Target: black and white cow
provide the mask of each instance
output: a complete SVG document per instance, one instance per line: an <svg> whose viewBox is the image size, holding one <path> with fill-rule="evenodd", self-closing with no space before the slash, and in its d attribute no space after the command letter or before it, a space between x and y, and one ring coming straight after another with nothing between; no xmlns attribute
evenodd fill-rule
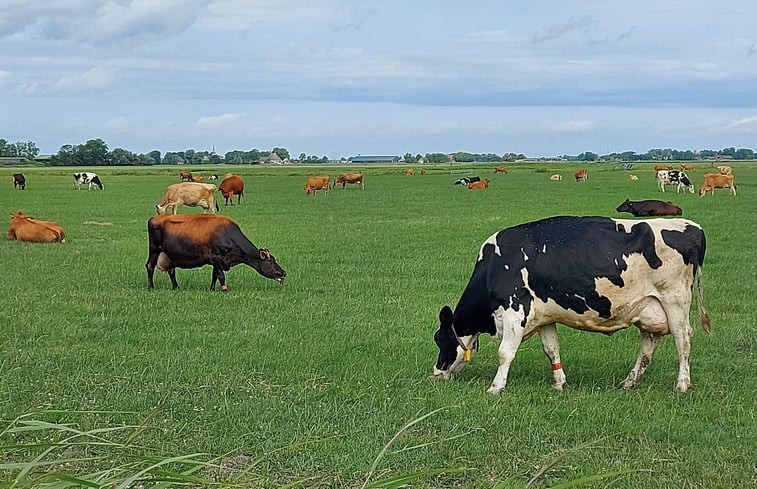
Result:
<svg viewBox="0 0 757 489"><path fill-rule="evenodd" d="M455 180L454 185L462 185L467 187L470 183L476 182L481 180L479 176L473 176L469 177L466 177Z"/></svg>
<svg viewBox="0 0 757 489"><path fill-rule="evenodd" d="M15 173L12 175L14 183L14 188L19 188L17 189L24 190L25 188L25 176L21 173Z"/></svg>
<svg viewBox="0 0 757 489"><path fill-rule="evenodd" d="M561 390L566 381L560 358L556 322L581 330L610 334L634 324L641 330L641 346L635 365L621 385L625 390L637 386L663 335L672 334L678 351L679 369L675 390L685 392L690 386L689 360L691 331L689 316L694 280L705 256L705 235L698 224L684 219L623 220L604 217L573 217L561 216L523 224L497 232L483 243L471 277L454 311L447 305L439 312L440 327L433 337L440 351L432 377L448 379L467 364L481 334L486 333L502 340L498 348L499 368L488 392L498 394L505 388L509 367L520 344L535 333L539 334L544 350L552 365L555 389ZM697 279L698 313L703 329L710 333L709 318L703 306L700 283Z"/></svg>
<svg viewBox="0 0 757 489"><path fill-rule="evenodd" d="M694 186L684 171L673 170L662 170L656 172L656 176L658 185L658 190L665 193L665 185L677 185L677 193L679 193L682 187L686 188L692 193L694 193Z"/></svg>
<svg viewBox="0 0 757 489"><path fill-rule="evenodd" d="M92 189L93 185L101 190L104 190L104 186L100 180L97 174L90 172L82 172L73 174L74 184L74 189L79 190L82 185L88 184L89 191Z"/></svg>

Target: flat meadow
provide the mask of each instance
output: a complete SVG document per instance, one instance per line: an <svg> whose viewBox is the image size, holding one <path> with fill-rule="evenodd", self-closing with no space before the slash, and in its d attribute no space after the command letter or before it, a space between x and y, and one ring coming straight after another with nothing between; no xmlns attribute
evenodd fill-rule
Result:
<svg viewBox="0 0 757 489"><path fill-rule="evenodd" d="M81 477L129 455L151 460L193 454L214 464L191 472L174 459L175 471L196 476L195 487L216 479L246 487L567 487L581 483L612 488L737 488L757 484L757 355L757 243L757 165L734 163L738 196L720 190L713 196L657 191L651 163L641 163L630 173L610 164L588 164L589 182L576 184L571 175L577 166L563 163L508 164L508 174L494 174L493 164L428 166L428 175L406 176L402 166L364 166L365 191L352 186L306 197L305 177L349 170L332 166L208 166L188 169L200 174L236 172L246 180L243 204L225 207L219 193L221 214L232 217L256 246L268 248L288 274L283 286L240 264L227 273L228 293L209 291L211 267L176 271L180 290L172 291L167 274L157 271L155 291L146 289L147 221L167 184L178 182L178 167L96 168L106 190L73 190L72 168L21 168L27 179L26 191L14 191L10 175L20 169L0 168L0 208L6 217L18 209L41 219L59 221L68 236L64 244L32 244L0 239L3 284L0 305L0 481L14 481L20 462L36 459L35 444L52 443L68 433L7 429L29 419L96 433L116 442L116 447L72 444L44 455L57 461L48 468ZM671 200L706 231L707 247L703 276L705 304L712 318L713 334L707 337L692 312L692 389L684 395L672 393L678 367L673 339L665 337L639 388L628 392L617 389L637 357L639 334L633 326L610 337L560 327L561 355L568 381L564 393L551 389L551 369L537 338L523 343L511 367L507 388L499 398L486 393L497 368L496 343L486 336L470 366L449 383L428 380L438 351L433 339L442 305L454 306L469 278L481 243L494 232L520 223L556 215L596 215L631 218L614 210L626 198ZM474 192L451 184L470 172L492 180L488 189ZM709 163L698 163L692 178L697 188ZM562 182L548 179L556 171L564 175ZM639 182L628 182L628 173L638 174Z"/></svg>

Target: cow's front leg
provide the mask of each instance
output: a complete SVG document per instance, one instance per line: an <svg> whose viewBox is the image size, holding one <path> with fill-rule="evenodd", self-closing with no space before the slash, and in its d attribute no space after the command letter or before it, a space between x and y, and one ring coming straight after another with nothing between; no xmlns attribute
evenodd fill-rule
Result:
<svg viewBox="0 0 757 489"><path fill-rule="evenodd" d="M148 260L145 266L146 267L148 283L148 289L154 289L154 271L156 267L157 262L159 253L154 253L152 251L148 257Z"/></svg>
<svg viewBox="0 0 757 489"><path fill-rule="evenodd" d="M641 343L638 357L634 366L626 378L621 384L621 388L628 390L635 388L638 383L641 379L649 363L650 363L654 353L662 338L662 335L641 330Z"/></svg>
<svg viewBox="0 0 757 489"><path fill-rule="evenodd" d="M521 342L523 337L524 329L521 325L522 317L522 313L518 313L510 309L505 310L501 305L493 314L496 327L498 332L501 331L502 337L498 350L499 366L491 387L486 391L497 396L506 386L509 367Z"/></svg>
<svg viewBox="0 0 757 489"><path fill-rule="evenodd" d="M539 332L544 352L550 361L553 372L553 388L562 392L563 386L566 382L566 377L560 360L559 345L556 326L554 323L542 327Z"/></svg>
<svg viewBox="0 0 757 489"><path fill-rule="evenodd" d="M172 284L172 287L174 290L179 288L178 281L177 283L176 276L175 267L171 267L166 270L168 274Z"/></svg>
<svg viewBox="0 0 757 489"><path fill-rule="evenodd" d="M220 285L221 291L228 291L225 282L225 274L223 269L220 264L214 264L213 266L212 279L211 283L210 290L215 290L215 285L218 280Z"/></svg>

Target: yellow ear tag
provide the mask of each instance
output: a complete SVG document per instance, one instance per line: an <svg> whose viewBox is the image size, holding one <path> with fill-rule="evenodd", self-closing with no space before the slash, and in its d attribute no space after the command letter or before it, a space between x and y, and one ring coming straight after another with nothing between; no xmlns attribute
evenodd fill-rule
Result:
<svg viewBox="0 0 757 489"><path fill-rule="evenodd" d="M464 352L464 360L465 362L469 362L471 358L471 350L467 349L465 349Z"/></svg>

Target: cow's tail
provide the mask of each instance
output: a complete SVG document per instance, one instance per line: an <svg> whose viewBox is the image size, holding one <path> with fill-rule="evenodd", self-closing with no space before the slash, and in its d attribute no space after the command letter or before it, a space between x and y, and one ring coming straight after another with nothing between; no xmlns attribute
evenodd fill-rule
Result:
<svg viewBox="0 0 757 489"><path fill-rule="evenodd" d="M216 212L220 212L220 210L219 205L217 199L214 199L215 206Z"/></svg>
<svg viewBox="0 0 757 489"><path fill-rule="evenodd" d="M703 294L702 290L701 281L702 270L700 269L699 273L696 278L697 298L697 307L699 319L702 328L707 334L711 334L711 324L709 316L707 311L704 306Z"/></svg>

